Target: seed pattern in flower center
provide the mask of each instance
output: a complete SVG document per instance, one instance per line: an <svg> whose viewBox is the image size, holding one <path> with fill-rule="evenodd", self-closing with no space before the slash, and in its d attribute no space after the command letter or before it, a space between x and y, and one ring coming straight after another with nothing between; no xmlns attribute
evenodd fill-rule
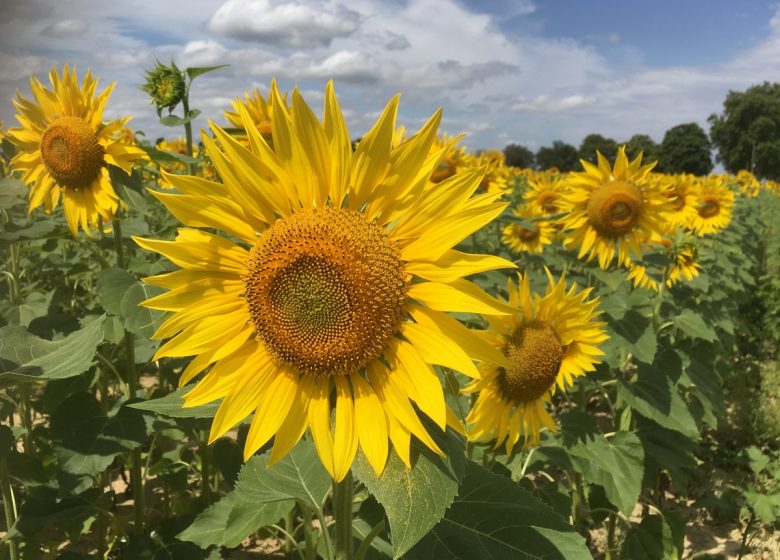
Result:
<svg viewBox="0 0 780 560"><path fill-rule="evenodd" d="M719 214L720 210L720 205L718 201L715 197L709 196L704 196L702 199L698 208L699 215L704 218L708 218L713 217Z"/></svg>
<svg viewBox="0 0 780 560"><path fill-rule="evenodd" d="M356 371L381 355L386 345L398 331L405 312L405 301L408 284L398 249L381 226L367 220L357 211L327 208L303 210L278 221L266 231L251 251L248 271L244 278L246 297L258 336L274 356L305 373L316 375L338 375Z"/></svg>
<svg viewBox="0 0 780 560"><path fill-rule="evenodd" d="M539 195L537 200L539 205L545 213L549 215L554 214L558 211L557 201L558 197L554 192L544 192Z"/></svg>
<svg viewBox="0 0 780 560"><path fill-rule="evenodd" d="M41 139L40 147L42 159L47 169L60 186L76 189L87 189L99 175L104 164L104 148L99 144L96 134L88 123L79 117L67 116L59 118L52 122L44 132Z"/></svg>
<svg viewBox="0 0 780 560"><path fill-rule="evenodd" d="M500 369L499 376L501 390L505 397L516 402L530 402L539 398L554 385L564 356L564 350L557 335L551 326L545 322L536 320L519 327L507 341L504 352L512 367Z"/></svg>
<svg viewBox="0 0 780 560"><path fill-rule="evenodd" d="M518 224L513 224L512 234L522 241L527 242L531 242L536 240L540 237L540 233L538 229L529 229L522 226Z"/></svg>
<svg viewBox="0 0 780 560"><path fill-rule="evenodd" d="M644 202L642 192L635 184L625 181L618 181L603 184L593 192L587 207L587 213L590 225L600 234L606 237L616 238L630 232L639 220Z"/></svg>

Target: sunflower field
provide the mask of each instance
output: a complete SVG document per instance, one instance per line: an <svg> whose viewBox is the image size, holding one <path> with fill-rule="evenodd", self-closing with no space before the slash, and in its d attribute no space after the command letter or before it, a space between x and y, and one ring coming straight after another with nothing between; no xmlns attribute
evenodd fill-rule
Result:
<svg viewBox="0 0 780 560"><path fill-rule="evenodd" d="M143 85L170 137L151 142L124 119L105 121L113 87L68 66L53 69L13 99L18 121L3 128L0 209L3 284L0 288L0 484L4 511L0 558L61 560L270 558L362 560L579 559L780 558L780 186L742 171L735 175L670 175L654 172L655 163L621 147L612 161L598 153L573 173L508 167L501 152L471 153L440 129L441 109L417 131L399 125L399 96L388 101L370 130L348 130L333 82L326 85L322 106L311 106L297 89L247 92L198 132L188 94L196 78L219 67L181 68L157 63Z"/></svg>

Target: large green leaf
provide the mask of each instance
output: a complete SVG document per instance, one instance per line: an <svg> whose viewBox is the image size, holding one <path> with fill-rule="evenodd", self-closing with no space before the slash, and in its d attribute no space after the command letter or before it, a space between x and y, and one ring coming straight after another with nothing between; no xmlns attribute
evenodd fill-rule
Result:
<svg viewBox="0 0 780 560"><path fill-rule="evenodd" d="M413 548L404 557L410 560L490 560L529 559L570 560L591 558L584 540L568 523L545 504L510 479L489 472L473 462L468 462L459 494L440 522Z"/></svg>
<svg viewBox="0 0 780 560"><path fill-rule="evenodd" d="M619 320L613 320L607 317L607 321L611 331L609 340L606 344L610 346L614 346L628 350L641 362L652 363L657 349L657 338L650 319L635 309L631 309Z"/></svg>
<svg viewBox="0 0 780 560"><path fill-rule="evenodd" d="M108 467L116 456L134 449L146 441L146 426L141 414L125 406L120 406L107 414L103 413L100 403L91 393L78 392L65 399L52 416L51 426L60 472L64 474L63 480L74 481L73 477L95 475Z"/></svg>
<svg viewBox="0 0 780 560"><path fill-rule="evenodd" d="M23 182L17 179L4 178L0 180L0 209L9 209L16 205L25 203L28 193L28 189Z"/></svg>
<svg viewBox="0 0 780 560"><path fill-rule="evenodd" d="M139 281L124 269L110 268L104 270L98 275L97 284L97 296L100 303L106 311L114 315L120 315L121 311L121 302L123 297L128 290Z"/></svg>
<svg viewBox="0 0 780 560"><path fill-rule="evenodd" d="M618 380L618 394L632 409L667 429L678 431L689 437L698 438L699 432L697 425L687 406L669 377L661 370L653 366L645 364L639 364L638 374L635 381L629 382Z"/></svg>
<svg viewBox="0 0 780 560"><path fill-rule="evenodd" d="M162 322L164 313L160 311L139 306L142 302L165 291L161 288L138 282L126 291L119 304L119 315L126 329L149 339Z"/></svg>
<svg viewBox="0 0 780 560"><path fill-rule="evenodd" d="M165 416L179 418L213 418L216 413L219 403L211 403L195 407L188 408L184 408L183 396L196 385L192 384L179 389L163 397L134 403L127 406L144 411L156 413Z"/></svg>
<svg viewBox="0 0 780 560"><path fill-rule="evenodd" d="M577 470L582 474L585 481L602 486L609 501L627 516L631 514L640 494L643 474L644 450L638 437L630 432L618 432L609 440L602 436L578 442L568 450Z"/></svg>
<svg viewBox="0 0 780 560"><path fill-rule="evenodd" d="M378 478L363 454L359 454L353 466L353 472L383 507L388 518L395 559L400 557L421 539L440 521L458 493L458 486L463 476L465 465L464 445L462 439L450 431L442 433L432 427L431 431L439 445L448 456L440 457L415 439L412 444L412 468L408 469L395 453L391 453L382 475Z"/></svg>
<svg viewBox="0 0 780 560"><path fill-rule="evenodd" d="M194 543L203 548L214 545L230 547L236 547L248 536L254 533L259 529L276 522L292 509L295 504L294 500L282 500L274 502L255 503L242 499L234 490L201 513L187 529L176 536L180 539Z"/></svg>
<svg viewBox="0 0 780 560"><path fill-rule="evenodd" d="M0 381L28 381L54 379L60 379L78 375L87 370L93 363L93 357L98 345L103 339L102 325L103 321L100 317L83 328L58 341L50 341L36 337L22 327L14 326L0 328Z"/></svg>
<svg viewBox="0 0 780 560"><path fill-rule="evenodd" d="M676 326L683 332L693 338L700 338L712 342L716 341L718 337L714 329L707 324L701 315L689 309L684 309L674 320Z"/></svg>
<svg viewBox="0 0 780 560"><path fill-rule="evenodd" d="M640 524L633 524L627 533L622 547L620 557L632 560L678 560L682 555L684 549L683 545L684 533L684 522L679 515L668 513L663 516L659 515L652 515L643 518Z"/></svg>
<svg viewBox="0 0 780 560"><path fill-rule="evenodd" d="M244 500L254 504L274 502L295 499L315 511L321 509L330 491L332 484L331 477L321 464L314 445L309 439L302 439L290 453L277 463L269 467L270 452L251 458L244 466L239 474L234 492Z"/></svg>

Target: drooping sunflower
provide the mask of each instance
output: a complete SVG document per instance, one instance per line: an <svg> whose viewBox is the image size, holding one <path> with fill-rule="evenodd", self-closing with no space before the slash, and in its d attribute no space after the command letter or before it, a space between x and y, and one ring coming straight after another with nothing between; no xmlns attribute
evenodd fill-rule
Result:
<svg viewBox="0 0 780 560"><path fill-rule="evenodd" d="M557 283L548 271L548 285L545 295L532 294L527 276L520 275L517 286L510 277L508 285L509 305L515 310L510 316L489 317L490 328L483 336L506 356L510 366L482 366L482 378L471 381L463 390L467 394L478 394L466 420L468 438L477 441L496 441L494 449L504 444L508 454L522 437L526 445L538 443L540 430L544 427L555 431L555 423L546 408L554 391L563 390L572 385L574 378L593 370L603 352L597 346L608 338L602 322L598 321L598 298L589 299L591 288L579 291L575 283L567 290L564 276Z"/></svg>
<svg viewBox="0 0 780 560"><path fill-rule="evenodd" d="M566 190L565 183L560 175L546 171L530 174L527 179L528 187L523 196L525 201L529 208L537 216L550 216L562 212L562 198Z"/></svg>
<svg viewBox="0 0 780 560"><path fill-rule="evenodd" d="M240 114L239 106L244 107L249 115L253 126L269 145L273 147L272 123L273 113L273 103L269 96L268 100L257 88L253 88L251 92L246 92L243 99L237 98L231 102L232 110L226 110L223 115L230 125L243 131L235 136L245 147L249 147L249 138L246 132L246 126ZM287 93L281 96L281 103L289 108L287 101Z"/></svg>
<svg viewBox="0 0 780 560"><path fill-rule="evenodd" d="M551 244L556 232L555 228L550 222L543 220L533 221L529 228L519 223L513 222L505 226L502 231L502 239L503 243L516 253L520 254L524 252L533 253L541 253L546 245ZM527 220L535 217L534 213L524 207L513 209L512 214L516 217Z"/></svg>
<svg viewBox="0 0 780 560"><path fill-rule="evenodd" d="M696 203L697 213L694 217L691 225L694 232L699 236L717 233L726 228L731 221L732 213L735 197L734 191L730 190L723 178L716 176L709 176L699 182L699 187L696 193Z"/></svg>
<svg viewBox="0 0 780 560"><path fill-rule="evenodd" d="M79 227L91 236L90 228L98 225L100 217L105 221L113 219L120 202L109 180L108 165L114 165L129 173L135 161L145 157L145 151L115 138L131 117L126 117L103 124L103 111L114 87L113 83L96 95L98 82L88 70L80 86L75 70L65 65L61 78L56 67L48 74L53 88L48 90L34 75L30 80L34 100L27 100L19 92L13 102L19 112L16 117L22 127L9 130L9 138L17 145L17 153L11 162L13 168L22 172L22 179L31 187L29 211L43 205L46 213L51 213L61 198L66 219L73 236L77 235Z"/></svg>
<svg viewBox="0 0 780 560"><path fill-rule="evenodd" d="M632 256L641 256L641 246L654 233L661 234L665 228L665 213L668 207L668 201L659 183L648 179L648 175L654 166L655 162L642 166L641 154L629 162L625 152L625 146L620 146L613 168L603 155L597 152L598 165L594 165L585 160L581 160L584 171L570 173L567 182L570 190L564 195L564 205L569 214L562 219L562 226L570 233L564 243L569 246L579 247L578 257L590 261L597 257L601 269L607 269L615 257L620 265L628 266Z"/></svg>
<svg viewBox="0 0 780 560"><path fill-rule="evenodd" d="M222 399L210 431L211 442L254 412L244 451L246 459L274 437L271 462L282 459L309 427L321 461L336 481L347 475L359 444L376 473L382 473L388 454L388 438L405 465L410 465L411 434L436 452L440 450L418 417L412 403L442 429L448 421L448 410L433 364L447 366L474 378L479 375L473 360L505 364L505 357L445 312L510 313L511 309L463 278L477 272L512 266L508 261L493 256L464 254L451 247L498 216L506 206L493 193L473 196L483 176L476 169L458 174L432 187L428 181L438 159L428 157L442 115L438 110L419 132L394 149L392 144L399 97L391 100L378 120L354 150L332 85L327 84L322 123L295 89L289 112L272 83L272 150L258 130L245 106L236 107L249 138L250 150L212 122L213 139L204 133L202 142L223 182L182 175L165 177L183 194L154 193L184 225L175 240L136 239L139 246L162 254L182 269L145 280L170 291L146 301L145 306L172 312L154 336L167 339L154 358L195 356L179 380L183 386L208 369L204 376L184 398L187 407ZM335 402L335 426L331 422L331 402ZM199 228L215 228L229 237Z"/></svg>
<svg viewBox="0 0 780 560"><path fill-rule="evenodd" d="M682 280L690 281L699 275L701 269L701 265L698 261L698 252L696 246L691 243L688 243L677 246L675 252L674 257L674 261L667 274L666 285L670 287Z"/></svg>

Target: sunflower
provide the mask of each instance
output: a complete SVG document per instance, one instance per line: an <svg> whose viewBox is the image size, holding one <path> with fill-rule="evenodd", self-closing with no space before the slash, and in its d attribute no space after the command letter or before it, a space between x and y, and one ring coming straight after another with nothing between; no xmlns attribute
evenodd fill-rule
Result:
<svg viewBox="0 0 780 560"><path fill-rule="evenodd" d="M628 266L632 254L638 257L641 253L641 245L655 233L660 233L666 228L664 216L668 203L661 186L657 182L649 180L648 175L656 162L641 166L641 154L629 163L625 153L625 146L620 146L613 168L602 154L597 151L598 165L594 165L585 160L581 160L584 171L570 173L567 181L570 189L564 197L564 205L569 214L562 219L563 228L571 231L565 245L579 247L579 258L586 256L589 262L597 257L601 269L607 269L617 254L618 264Z"/></svg>
<svg viewBox="0 0 780 560"><path fill-rule="evenodd" d="M474 404L466 420L469 439L477 441L496 440L495 449L504 443L508 454L522 437L527 445L538 443L541 427L555 430L555 423L545 407L556 389L564 390L573 383L573 378L593 370L603 352L597 346L608 338L604 329L605 323L596 320L598 299L588 299L592 289L578 290L575 283L567 290L564 276L556 283L548 271L548 286L544 296L531 293L528 276L521 275L517 286L510 277L508 288L509 304L515 311L509 316L489 317L490 329L482 336L506 356L510 366L481 366L483 376L471 382L462 390L468 394L478 393Z"/></svg>
<svg viewBox="0 0 780 560"><path fill-rule="evenodd" d="M652 180L665 182L669 185L665 193L670 202L669 210L666 215L667 220L671 230L675 227L690 228L691 225L697 213L696 198L694 187L698 179L692 175L686 174L667 175L659 174L652 174Z"/></svg>
<svg viewBox="0 0 780 560"><path fill-rule="evenodd" d="M761 188L761 183L750 171L742 169L738 172L735 179L743 195L752 198L758 196Z"/></svg>
<svg viewBox="0 0 780 560"><path fill-rule="evenodd" d="M257 129L246 106L236 107L249 139L250 150L212 122L213 139L204 133L201 139L223 183L190 176L164 174L182 194L153 192L184 225L175 240L135 239L141 247L160 253L182 269L145 280L171 291L145 301L144 306L171 312L154 337L171 339L161 346L154 358L195 356L179 380L183 386L214 364L184 399L188 408L223 398L209 433L213 442L254 411L244 450L246 459L273 438L272 463L285 456L309 427L321 461L336 481L346 476L359 445L377 474L384 469L390 442L403 462L409 467L411 434L435 452L441 453L411 403L441 428L458 422L448 408L433 363L478 377L474 360L504 364L505 357L445 312L508 314L512 310L465 279L466 275L514 265L495 256L464 254L451 247L498 216L506 207L493 193L473 196L483 176L476 169L457 174L431 188L428 181L438 159L428 157L442 114L438 110L417 134L396 148L391 148L399 98L392 98L379 119L354 150L331 82L326 87L322 123L295 89L289 112L275 86L271 84L273 151ZM335 426L331 422L331 402L335 402Z"/></svg>
<svg viewBox="0 0 780 560"><path fill-rule="evenodd" d="M497 151L487 151L474 156L469 156L466 160L471 166L476 167L486 166L486 173L480 185L480 191L492 193L496 192L503 195L510 193L512 189L510 172L505 163L504 153Z"/></svg>
<svg viewBox="0 0 780 560"><path fill-rule="evenodd" d="M115 138L131 117L114 120L105 126L102 120L104 109L115 84L112 84L96 95L98 82L88 71L80 87L75 69L71 69L65 65L61 78L55 66L49 74L52 90L46 88L35 76L31 76L31 89L35 101L29 100L18 93L14 103L19 113L16 117L22 127L9 130L9 138L17 145L17 153L11 162L13 168L22 172L22 178L30 187L30 211L42 205L47 213L51 213L62 197L65 218L73 235L77 235L79 226L90 236L90 228L98 225L100 219L107 221L112 219L121 202L113 189L109 178L108 165L115 165L129 174L134 161L145 157L145 152L138 147L129 145Z"/></svg>
<svg viewBox="0 0 780 560"><path fill-rule="evenodd" d="M698 252L696 246L691 243L686 243L677 247L674 256L674 261L667 274L666 284L669 288L683 279L690 281L699 275L702 266L698 262Z"/></svg>
<svg viewBox="0 0 780 560"><path fill-rule="evenodd" d="M700 236L719 232L728 226L731 220L735 196L734 192L729 189L723 177L710 176L700 181L696 196L696 203L697 213L694 217L691 225L694 232Z"/></svg>
<svg viewBox="0 0 780 560"><path fill-rule="evenodd" d="M431 149L431 153L441 154L436 167L429 180L433 183L439 183L453 176L459 172L470 167L468 155L463 147L457 147L458 142L462 139L463 135L455 136L450 136L443 132L435 141Z"/></svg>
<svg viewBox="0 0 780 560"><path fill-rule="evenodd" d="M541 253L546 245L551 244L556 231L554 226L549 222L545 220L537 220L532 223L530 228L515 222L513 222L505 226L502 231L502 239L503 243L516 253L520 254L524 252L533 253ZM534 213L523 207L514 209L512 213L515 217L528 221L535 217Z"/></svg>
<svg viewBox="0 0 780 560"><path fill-rule="evenodd" d="M546 171L529 175L527 180L528 187L523 196L526 203L535 216L550 216L562 212L562 198L566 190L565 183L559 175Z"/></svg>
<svg viewBox="0 0 780 560"><path fill-rule="evenodd" d="M628 266L628 270L627 279L631 281L632 285L636 288L642 288L652 290L658 292L660 288L660 280L653 277L649 272L646 266L632 261Z"/></svg>
<svg viewBox="0 0 780 560"><path fill-rule="evenodd" d="M246 125L242 119L239 107L244 107L251 118L252 127L263 137L267 144L273 146L272 124L273 112L273 103L269 96L267 100L258 89L254 88L251 92L246 92L243 99L237 98L231 102L232 111L228 110L224 112L224 116L231 126L243 131L235 136L245 147L249 147L249 138L246 132ZM281 103L289 108L287 101L287 93L281 96ZM275 88L271 91L279 92Z"/></svg>

